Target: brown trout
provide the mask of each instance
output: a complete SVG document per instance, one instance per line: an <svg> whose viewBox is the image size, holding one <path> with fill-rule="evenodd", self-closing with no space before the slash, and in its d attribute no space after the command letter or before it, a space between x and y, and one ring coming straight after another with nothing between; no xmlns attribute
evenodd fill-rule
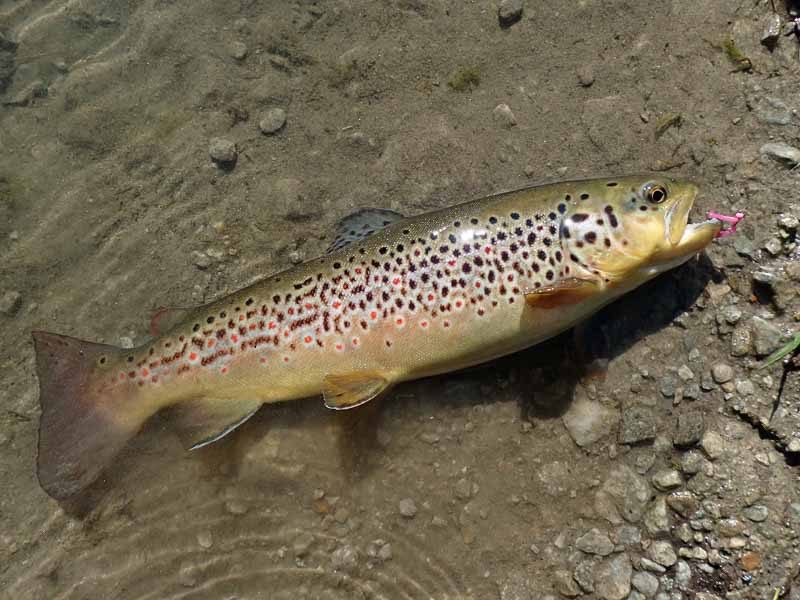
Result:
<svg viewBox="0 0 800 600"><path fill-rule="evenodd" d="M500 194L409 218L384 210L364 210L342 220L329 254L271 276L206 306L187 310L179 321L136 349L123 349L39 331L34 332L41 410L38 474L43 489L57 500L69 497L92 483L148 418L161 409L172 406L189 448L198 448L221 438L252 416L264 404L322 394L326 405L334 409L352 408L373 399L397 383L467 367L529 347L566 330L621 295L685 261L708 245L722 231L724 216L688 225L688 216L698 190L693 184L658 175L559 182Z"/></svg>

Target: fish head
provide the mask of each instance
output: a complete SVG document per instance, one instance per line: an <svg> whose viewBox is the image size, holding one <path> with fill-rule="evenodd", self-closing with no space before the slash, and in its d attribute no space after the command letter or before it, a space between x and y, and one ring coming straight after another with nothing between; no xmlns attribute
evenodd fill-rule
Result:
<svg viewBox="0 0 800 600"><path fill-rule="evenodd" d="M589 182L575 189L577 195L564 217L561 228L562 246L573 261L609 285L647 280L684 262L707 246L720 232L723 223L716 219L690 224L689 215L699 189L690 182L659 175L645 175Z"/></svg>

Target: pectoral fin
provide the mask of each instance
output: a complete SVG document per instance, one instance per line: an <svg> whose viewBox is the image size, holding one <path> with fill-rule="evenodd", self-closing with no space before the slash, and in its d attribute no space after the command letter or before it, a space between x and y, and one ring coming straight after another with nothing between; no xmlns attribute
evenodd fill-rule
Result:
<svg viewBox="0 0 800 600"><path fill-rule="evenodd" d="M553 284L525 291L525 300L528 305L539 308L550 309L579 302L594 293L597 289L597 285L593 280L574 277L568 277L560 280Z"/></svg>
<svg viewBox="0 0 800 600"><path fill-rule="evenodd" d="M263 403L259 401L206 398L200 398L184 402L173 407L171 411L178 427L178 434L184 446L190 450L195 450L217 441L241 425L256 413Z"/></svg>
<svg viewBox="0 0 800 600"><path fill-rule="evenodd" d="M358 372L340 375L327 375L324 379L323 397L326 407L335 410L345 410L357 407L375 398L390 387L390 382L378 373L373 371Z"/></svg>

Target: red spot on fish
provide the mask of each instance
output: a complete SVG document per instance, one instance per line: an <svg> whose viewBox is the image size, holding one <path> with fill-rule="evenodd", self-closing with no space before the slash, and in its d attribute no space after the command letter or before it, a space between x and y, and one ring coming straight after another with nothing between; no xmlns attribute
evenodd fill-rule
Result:
<svg viewBox="0 0 800 600"><path fill-rule="evenodd" d="M290 334L289 330L285 330L284 333L284 337L287 338L288 338Z"/></svg>
<svg viewBox="0 0 800 600"><path fill-rule="evenodd" d="M427 328L429 324L427 320L422 320L420 323L420 327L424 328L423 329Z"/></svg>
<svg viewBox="0 0 800 600"><path fill-rule="evenodd" d="M456 308L461 308L463 307L463 303L461 300L457 300L455 303Z"/></svg>
<svg viewBox="0 0 800 600"><path fill-rule="evenodd" d="M212 338L207 340L207 346L208 348L212 348L215 344L215 340Z"/></svg>
<svg viewBox="0 0 800 600"><path fill-rule="evenodd" d="M235 343L238 342L238 336L235 334L231 336L231 340Z"/></svg>
<svg viewBox="0 0 800 600"><path fill-rule="evenodd" d="M335 349L338 351L342 351L344 347L342 343L338 343L336 344L335 345Z"/></svg>
<svg viewBox="0 0 800 600"><path fill-rule="evenodd" d="M294 312L294 308L290 307L287 312L288 312L289 315L294 315L295 311Z"/></svg>
<svg viewBox="0 0 800 600"><path fill-rule="evenodd" d="M268 325L268 329L273 330L275 329L277 325L276 324L274 321L270 321Z"/></svg>
<svg viewBox="0 0 800 600"><path fill-rule="evenodd" d="M125 373L121 372L119 375L119 379L122 381L125 380L126 376Z"/></svg>
<svg viewBox="0 0 800 600"><path fill-rule="evenodd" d="M398 318L396 319L396 323L398 326L402 326L404 323L404 319L402 318Z"/></svg>
<svg viewBox="0 0 800 600"><path fill-rule="evenodd" d="M194 352L191 352L189 355L189 360L193 361L197 360L198 355Z"/></svg>
<svg viewBox="0 0 800 600"><path fill-rule="evenodd" d="M135 371L131 371L128 373L128 377L132 379L132 377L133 379L136 375Z"/></svg>
<svg viewBox="0 0 800 600"><path fill-rule="evenodd" d="M448 259L447 264L452 267L456 266L457 262L456 260L449 260Z"/></svg>
<svg viewBox="0 0 800 600"><path fill-rule="evenodd" d="M310 336L308 335L303 338L303 339L306 344L310 344L311 343L313 338Z"/></svg>
<svg viewBox="0 0 800 600"><path fill-rule="evenodd" d="M485 253L487 254L491 254L492 250L491 246L486 246L485 249Z"/></svg>
<svg viewBox="0 0 800 600"><path fill-rule="evenodd" d="M402 280L398 277L395 277L392 281L393 284L395 285L399 285L401 281Z"/></svg>
<svg viewBox="0 0 800 600"><path fill-rule="evenodd" d="M288 356L284 356L283 359L284 363L288 363L290 359L289 358Z"/></svg>
<svg viewBox="0 0 800 600"><path fill-rule="evenodd" d="M377 319L377 312L373 310L373 311L370 312L370 318L374 320Z"/></svg>
<svg viewBox="0 0 800 600"><path fill-rule="evenodd" d="M147 368L143 368L141 372L143 378L144 376L145 378L149 376L149 372Z"/></svg>
<svg viewBox="0 0 800 600"><path fill-rule="evenodd" d="M360 274L362 273L362 269L359 267L355 268L355 274Z"/></svg>
<svg viewBox="0 0 800 600"><path fill-rule="evenodd" d="M306 309L311 310L313 307L314 306L310 303L306 303L305 306Z"/></svg>
<svg viewBox="0 0 800 600"><path fill-rule="evenodd" d="M443 327L445 328L449 328L450 326L450 322L446 320L443 323Z"/></svg>
<svg viewBox="0 0 800 600"><path fill-rule="evenodd" d="M245 320L245 316L244 314L240 314L239 317L239 321L243 321Z"/></svg>
<svg viewBox="0 0 800 600"><path fill-rule="evenodd" d="M335 309L336 309L340 308L342 303L339 301L335 301L332 303L332 307Z"/></svg>
<svg viewBox="0 0 800 600"><path fill-rule="evenodd" d="M482 284L481 283L480 281L476 281L475 283L475 287L478 288L480 288Z"/></svg>
<svg viewBox="0 0 800 600"><path fill-rule="evenodd" d="M433 302L435 300L435 296L431 293L432 294L428 294L427 299L428 297L428 301Z"/></svg>
<svg viewBox="0 0 800 600"><path fill-rule="evenodd" d="M358 346L359 344L359 339L356 337L352 339L352 343L354 346Z"/></svg>
<svg viewBox="0 0 800 600"><path fill-rule="evenodd" d="M250 331L254 331L256 329L257 325L258 324L252 323L254 324L249 325L249 329Z"/></svg>
<svg viewBox="0 0 800 600"><path fill-rule="evenodd" d="M222 367L221 372L223 374L227 374L228 370L228 369L227 365L226 367Z"/></svg>
<svg viewBox="0 0 800 600"><path fill-rule="evenodd" d="M261 356L260 361L262 364L266 364L267 362L267 361L266 357L262 357Z"/></svg>
<svg viewBox="0 0 800 600"><path fill-rule="evenodd" d="M151 378L151 382L153 383L157 383L159 378L157 377L159 376L154 376Z"/></svg>

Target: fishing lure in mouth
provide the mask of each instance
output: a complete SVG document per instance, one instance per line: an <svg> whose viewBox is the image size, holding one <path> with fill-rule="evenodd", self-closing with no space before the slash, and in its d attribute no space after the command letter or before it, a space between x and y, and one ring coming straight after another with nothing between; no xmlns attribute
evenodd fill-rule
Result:
<svg viewBox="0 0 800 600"><path fill-rule="evenodd" d="M329 408L346 411L370 401L400 382L457 370L529 347L570 328L616 298L690 259L716 238L732 234L743 215L728 217L712 211L703 223L688 222L698 189L691 183L655 174L560 182L508 192L411 217L380 209L362 210L341 220L327 254L278 273L202 307L160 311L153 321L153 339L135 349L124 349L40 331L34 332L41 405L38 474L43 489L56 499L68 498L92 483L151 416L169 406L183 441L189 449L202 447L223 437L251 417L263 404L321 395Z"/></svg>

